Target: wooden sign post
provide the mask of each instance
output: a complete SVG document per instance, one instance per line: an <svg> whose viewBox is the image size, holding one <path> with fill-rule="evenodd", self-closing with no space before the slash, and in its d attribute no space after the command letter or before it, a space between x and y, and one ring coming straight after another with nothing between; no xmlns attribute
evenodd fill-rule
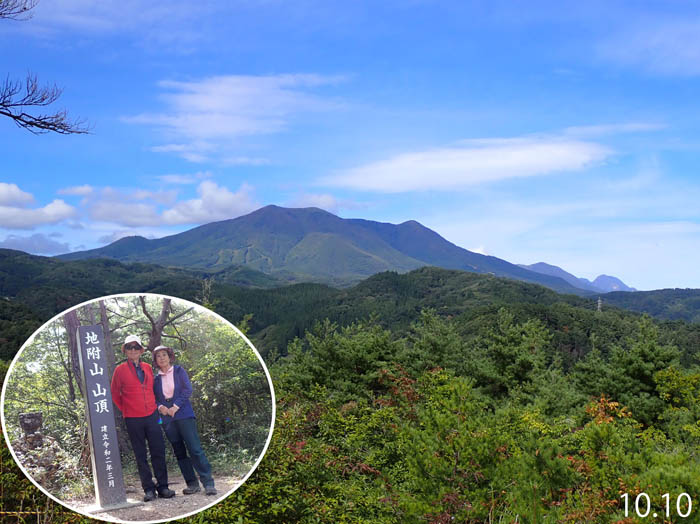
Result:
<svg viewBox="0 0 700 524"><path fill-rule="evenodd" d="M110 387L110 381L105 352L112 348L105 348L102 328L100 324L89 326L79 326L77 336L78 340L80 368L85 386L86 415L88 423L92 468L97 502L102 509L111 509L132 505L127 503L117 436L113 405Z"/></svg>

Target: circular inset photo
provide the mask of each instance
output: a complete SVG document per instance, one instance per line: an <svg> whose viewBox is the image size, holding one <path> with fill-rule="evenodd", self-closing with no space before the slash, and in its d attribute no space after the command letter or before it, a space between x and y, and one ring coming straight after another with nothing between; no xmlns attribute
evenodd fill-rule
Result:
<svg viewBox="0 0 700 524"><path fill-rule="evenodd" d="M3 431L12 455L29 479L52 499L83 515L112 522L162 522L191 515L208 508L237 489L253 473L268 447L274 427L275 401L271 379L264 362L245 334L215 313L199 305L173 297L151 294L120 294L92 300L61 313L43 325L22 347L10 365L2 391L1 410Z"/></svg>

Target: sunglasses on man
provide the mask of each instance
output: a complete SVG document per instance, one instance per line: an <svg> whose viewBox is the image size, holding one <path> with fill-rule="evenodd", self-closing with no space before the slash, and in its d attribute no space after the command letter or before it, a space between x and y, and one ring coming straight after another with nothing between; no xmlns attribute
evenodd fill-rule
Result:
<svg viewBox="0 0 700 524"><path fill-rule="evenodd" d="M140 345L136 344L128 344L130 345L126 345L125 348L127 350L139 350L143 348Z"/></svg>

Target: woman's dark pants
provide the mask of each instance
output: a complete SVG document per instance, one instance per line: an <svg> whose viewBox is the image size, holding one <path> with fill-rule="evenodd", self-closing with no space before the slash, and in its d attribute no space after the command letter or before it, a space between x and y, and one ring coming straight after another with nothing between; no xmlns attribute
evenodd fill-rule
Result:
<svg viewBox="0 0 700 524"><path fill-rule="evenodd" d="M192 486L197 484L196 469L203 487L214 486L211 466L202 448L197 429L195 417L184 419L171 419L169 423L163 424L166 435L172 446L181 471L187 485Z"/></svg>

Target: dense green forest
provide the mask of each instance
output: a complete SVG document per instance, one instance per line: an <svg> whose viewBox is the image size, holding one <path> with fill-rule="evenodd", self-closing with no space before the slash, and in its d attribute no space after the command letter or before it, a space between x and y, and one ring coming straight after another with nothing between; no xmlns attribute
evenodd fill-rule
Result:
<svg viewBox="0 0 700 524"><path fill-rule="evenodd" d="M662 289L651 291L640 291L632 293L626 292L616 292L603 295L605 301L614 306L648 314L655 317L671 320L684 320L690 322L700 322L700 289Z"/></svg>
<svg viewBox="0 0 700 524"><path fill-rule="evenodd" d="M697 498L687 520L676 516L688 510L685 494L700 494L697 450L700 439L700 373L697 356L700 328L692 323L655 319L604 305L600 312L594 300L557 294L539 286L481 275L427 268L402 275L383 273L345 291L308 283L265 291L182 277L168 282L150 282L150 290L205 302L235 324L244 323L270 365L278 401L276 428L268 453L246 484L225 500L187 522L454 522L585 523L662 522L667 510L663 495L669 493L669 522L697 522ZM3 509L16 510L21 502L50 512L52 522L76 521L74 515L47 502L26 484L3 448ZM645 492L658 519L634 517L634 501ZM631 515L626 516L622 495L629 494Z"/></svg>

